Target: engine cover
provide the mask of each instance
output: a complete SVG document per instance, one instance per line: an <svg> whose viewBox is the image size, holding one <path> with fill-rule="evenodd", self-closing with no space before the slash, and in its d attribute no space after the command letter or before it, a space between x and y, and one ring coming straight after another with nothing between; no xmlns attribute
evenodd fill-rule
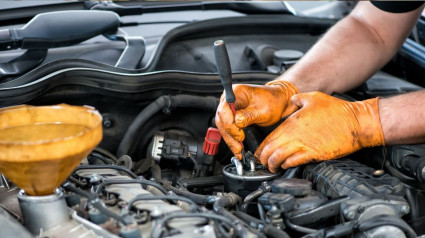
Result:
<svg viewBox="0 0 425 238"><path fill-rule="evenodd" d="M348 159L340 159L336 160L327 161L317 164L308 165L304 171L303 177L309 180L313 183L313 188L319 191L329 197L334 198L346 195L351 198L370 196L377 194L386 194L404 196L404 190L403 185L400 180L387 174L383 174L378 177L373 175L374 169L361 164L355 161Z"/></svg>

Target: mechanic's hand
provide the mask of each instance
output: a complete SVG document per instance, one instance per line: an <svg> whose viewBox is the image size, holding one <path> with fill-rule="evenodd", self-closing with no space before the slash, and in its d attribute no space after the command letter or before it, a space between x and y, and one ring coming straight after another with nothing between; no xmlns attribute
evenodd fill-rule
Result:
<svg viewBox="0 0 425 238"><path fill-rule="evenodd" d="M295 105L288 107L289 99L295 94L299 92L297 88L291 83L283 81L272 81L265 86L255 85L234 85L233 88L236 99L235 106L237 111L234 116L228 103L227 103L223 94L219 105L217 111L215 119L216 125L227 144L236 157L242 159L241 151L242 149L240 142L244 141L245 135L242 129L243 128L252 124L256 124L260 126L269 126L276 123L286 116L298 109Z"/></svg>
<svg viewBox="0 0 425 238"><path fill-rule="evenodd" d="M385 143L380 121L378 106L378 98L355 102L349 102L318 92L298 94L292 97L291 101L301 109L291 115L264 140L255 153L263 165L268 167L271 172L277 172L281 166L284 169L312 162L340 158L365 147L384 145Z"/></svg>

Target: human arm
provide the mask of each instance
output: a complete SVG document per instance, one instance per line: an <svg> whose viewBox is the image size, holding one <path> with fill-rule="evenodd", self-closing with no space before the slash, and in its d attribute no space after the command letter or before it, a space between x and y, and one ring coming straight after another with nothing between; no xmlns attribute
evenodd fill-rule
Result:
<svg viewBox="0 0 425 238"><path fill-rule="evenodd" d="M400 144L425 143L425 90L382 99L379 101L379 111L381 119L382 127L383 132L386 144L390 145L393 144Z"/></svg>
<svg viewBox="0 0 425 238"><path fill-rule="evenodd" d="M281 96L284 100L298 91L302 92L319 91L329 94L333 92L344 92L357 86L366 80L389 60L405 39L420 13L422 8L406 13L389 13L372 6L370 2L359 2L353 12L334 26L325 35L302 59L289 70L268 85L277 85L290 82L297 90L293 90L288 94ZM251 110L249 114L243 113L238 110L234 118L226 102L222 100L218 108L216 116L216 123L226 142L234 154L240 158L241 147L240 143L244 138L243 128L251 124L256 124L259 118L263 118L271 114L271 110ZM260 101L264 98L262 93L253 94L254 90L249 86L240 87L236 84L236 109L243 109L251 104L250 102ZM286 110L287 102L283 101L279 104L271 103L265 106L279 106ZM244 99L246 95L251 95L249 102ZM277 123L275 119L268 122ZM280 114L272 118L279 118ZM243 103L238 106L238 101Z"/></svg>
<svg viewBox="0 0 425 238"><path fill-rule="evenodd" d="M302 92L319 91L329 94L335 92L345 92L358 86L365 81L386 63L395 53L404 41L410 32L421 12L423 7L407 13L391 13L383 11L374 6L369 1L360 1L355 9L346 17L340 21L327 32L307 53L301 60L276 80L283 80L291 82Z"/></svg>

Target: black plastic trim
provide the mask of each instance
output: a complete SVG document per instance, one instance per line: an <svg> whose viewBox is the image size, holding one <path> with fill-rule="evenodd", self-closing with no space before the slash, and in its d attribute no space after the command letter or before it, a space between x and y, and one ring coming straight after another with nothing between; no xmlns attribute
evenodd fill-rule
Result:
<svg viewBox="0 0 425 238"><path fill-rule="evenodd" d="M235 17L231 17L207 20L188 24L175 28L167 33L159 42L152 56L146 66L139 71L145 72L155 70L156 65L160 59L161 53L165 50L166 46L173 42L189 39L194 39L214 36L237 35L264 34L303 34L319 35L325 33L329 27L336 23L337 20L309 18L305 18L288 15L279 16L275 15L249 15L251 16Z"/></svg>
<svg viewBox="0 0 425 238"><path fill-rule="evenodd" d="M224 91L218 74L203 74L179 71L162 71L151 73L147 73L129 74L89 68L67 68L47 75L36 80L16 87L6 87L0 88L0 106L6 106L10 105L21 104L31 100L53 88L64 85L76 85L85 86L99 90L105 95L114 95L115 97L128 98L132 95L135 95L154 90L175 90L183 92L209 94L219 94ZM234 73L233 76L234 82L241 83L263 84L275 78L277 75L269 73L254 72Z"/></svg>
<svg viewBox="0 0 425 238"><path fill-rule="evenodd" d="M423 68L425 68L425 47L418 43L410 39L407 39L403 44L401 49L400 52L401 55L411 60Z"/></svg>

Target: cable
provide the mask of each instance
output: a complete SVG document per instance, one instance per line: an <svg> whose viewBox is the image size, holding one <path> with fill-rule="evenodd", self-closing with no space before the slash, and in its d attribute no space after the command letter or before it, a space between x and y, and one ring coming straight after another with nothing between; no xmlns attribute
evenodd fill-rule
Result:
<svg viewBox="0 0 425 238"><path fill-rule="evenodd" d="M192 155L189 156L189 157L192 162L193 162L194 166L194 175L195 177L199 177L200 172L199 165L195 158L194 159Z"/></svg>
<svg viewBox="0 0 425 238"><path fill-rule="evenodd" d="M108 160L108 158L106 158L99 153L93 152L89 154L88 159L90 162L90 157L94 157L94 158L102 161L104 165L105 164L112 164L113 162L112 160Z"/></svg>
<svg viewBox="0 0 425 238"><path fill-rule="evenodd" d="M285 222L286 225L293 230L294 230L301 233L307 234L317 232L317 230L315 229L313 229L297 225L290 222L289 219L286 219Z"/></svg>
<svg viewBox="0 0 425 238"><path fill-rule="evenodd" d="M110 159L114 161L115 164L118 160L118 158L113 154L107 150L103 148L100 147L96 147L92 150L95 151L106 156Z"/></svg>
<svg viewBox="0 0 425 238"><path fill-rule="evenodd" d="M80 186L81 187L85 187L89 184L85 181L81 181L71 176L70 177L69 175L68 180Z"/></svg>
<svg viewBox="0 0 425 238"><path fill-rule="evenodd" d="M258 212L259 212L260 219L264 222L266 221L265 217L265 213L264 209L260 203L257 203Z"/></svg>
<svg viewBox="0 0 425 238"><path fill-rule="evenodd" d="M73 186L71 183L68 182L63 185L62 186L66 189L88 199L91 205L107 216L112 218L126 225L128 225L133 223L132 218L128 216L122 216L111 211L104 206L101 201L97 196Z"/></svg>
<svg viewBox="0 0 425 238"><path fill-rule="evenodd" d="M347 222L335 225L331 227L327 227L322 229L320 229L313 233L309 233L301 237L304 238L317 238L344 237L351 237L355 234L357 238L357 234L354 233L354 227L357 221L349 221L351 222Z"/></svg>

